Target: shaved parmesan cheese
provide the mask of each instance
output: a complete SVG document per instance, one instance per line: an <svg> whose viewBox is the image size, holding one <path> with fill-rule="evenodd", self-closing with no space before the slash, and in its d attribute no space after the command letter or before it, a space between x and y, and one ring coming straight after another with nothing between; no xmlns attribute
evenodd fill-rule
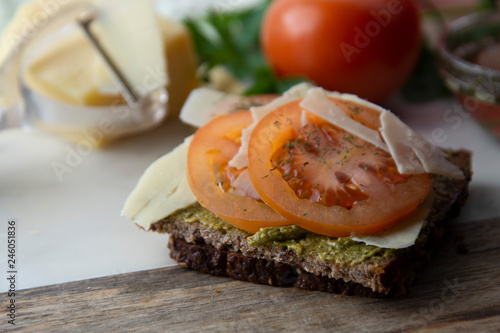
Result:
<svg viewBox="0 0 500 333"><path fill-rule="evenodd" d="M243 103L246 99L246 97L220 92L212 89L203 87L195 89L190 93L181 110L180 119L186 124L197 127L201 127L217 116L230 113L238 103Z"/></svg>
<svg viewBox="0 0 500 333"><path fill-rule="evenodd" d="M376 111L382 112L387 111L387 110L378 105L363 99L353 94L344 93L325 91L325 93L328 97L332 97L341 99L343 100L352 102L375 110Z"/></svg>
<svg viewBox="0 0 500 333"><path fill-rule="evenodd" d="M228 165L240 169L248 166L248 147L251 134L258 123L268 114L277 108L288 103L296 100L305 96L308 90L313 86L307 83L302 83L292 87L281 96L266 105L257 107L252 107L250 110L253 116L254 121L251 125L242 131L241 141L241 145L236 155L229 161Z"/></svg>
<svg viewBox="0 0 500 333"><path fill-rule="evenodd" d="M362 242L368 245L372 245L384 248L391 248L395 249L404 248L414 245L416 240L429 213L432 207L435 196L434 192L431 190L422 204L411 216L391 227L383 231L373 235L360 236L352 236L351 238L355 241Z"/></svg>
<svg viewBox="0 0 500 333"><path fill-rule="evenodd" d="M428 140L412 130L405 124L389 111L381 112L380 120L382 125L380 132L388 146L391 153L401 174L417 174L425 172L443 175L453 178L464 178L462 171L457 166L446 160L444 152L437 146L432 141Z"/></svg>
<svg viewBox="0 0 500 333"><path fill-rule="evenodd" d="M307 119L307 115L306 110L302 110L301 115L301 126L304 127L308 126L309 123Z"/></svg>
<svg viewBox="0 0 500 333"><path fill-rule="evenodd" d="M259 195L256 191L251 182L249 173L248 168L242 171L235 179L231 179L231 187L229 192L236 195L249 197L258 200L262 200Z"/></svg>
<svg viewBox="0 0 500 333"><path fill-rule="evenodd" d="M327 121L376 146L386 151L389 151L385 143L382 141L378 132L367 127L346 115L339 106L326 97L323 89L319 88L314 88L309 90L305 98L301 101L300 106L310 111Z"/></svg>

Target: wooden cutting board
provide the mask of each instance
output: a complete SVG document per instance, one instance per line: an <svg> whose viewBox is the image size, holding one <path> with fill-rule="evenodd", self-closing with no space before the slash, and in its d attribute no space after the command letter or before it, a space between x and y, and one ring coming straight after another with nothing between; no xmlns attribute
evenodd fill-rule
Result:
<svg viewBox="0 0 500 333"><path fill-rule="evenodd" d="M288 288L281 288L252 284L221 277L215 277L178 267L173 267L112 276L18 291L17 296L16 328L23 328L32 331L257 331L302 331L306 330L368 332L437 330L442 331L467 331L500 332L500 218L465 224L452 224L433 262L428 265L409 296L402 299L380 300L345 296ZM14 327L7 324L6 307L7 294L1 294L0 332Z"/></svg>

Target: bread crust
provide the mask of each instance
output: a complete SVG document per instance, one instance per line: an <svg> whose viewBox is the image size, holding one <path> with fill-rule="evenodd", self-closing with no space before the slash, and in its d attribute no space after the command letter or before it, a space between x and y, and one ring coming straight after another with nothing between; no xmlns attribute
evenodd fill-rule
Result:
<svg viewBox="0 0 500 333"><path fill-rule="evenodd" d="M281 286L294 286L305 289L324 291L349 295L360 295L370 297L384 297L401 296L407 294L419 271L437 246L443 234L446 223L459 214L460 210L468 195L468 185L471 179L471 153L464 150L449 152L449 160L460 167L465 175L465 179L450 179L443 176L434 176L433 187L436 197L430 214L416 244L408 248L399 250L393 257L367 261L352 265L347 265L324 261L314 256L298 256L292 251L261 246L253 247L248 244L245 234L214 230L198 222L185 223L181 220L168 217L152 225L151 230L171 234L169 246L170 256L180 264L198 270L215 275L223 275L252 282Z"/></svg>

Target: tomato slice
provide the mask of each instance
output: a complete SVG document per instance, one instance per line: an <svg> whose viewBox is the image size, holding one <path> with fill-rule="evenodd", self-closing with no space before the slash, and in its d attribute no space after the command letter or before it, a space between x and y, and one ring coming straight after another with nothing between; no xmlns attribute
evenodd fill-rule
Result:
<svg viewBox="0 0 500 333"><path fill-rule="evenodd" d="M239 149L242 130L252 123L253 119L250 111L239 111L234 113L217 117L209 123L198 130L193 138L188 151L188 179L191 189L201 205L229 223L241 229L254 233L264 227L288 225L292 223L283 218L270 207L263 202L254 191L250 182L247 168L240 170L227 166L229 161Z"/></svg>
<svg viewBox="0 0 500 333"><path fill-rule="evenodd" d="M300 101L295 101L274 110L258 123L251 135L249 143L249 161L250 179L260 197L279 214L295 224L316 233L337 237L343 237L355 234L372 234L387 228L414 212L427 195L432 181L428 174L414 175L402 175L398 173L397 168L390 154L324 120L299 106ZM336 103L351 117L373 129L378 129L378 112L364 105L359 105L351 101L330 98Z"/></svg>

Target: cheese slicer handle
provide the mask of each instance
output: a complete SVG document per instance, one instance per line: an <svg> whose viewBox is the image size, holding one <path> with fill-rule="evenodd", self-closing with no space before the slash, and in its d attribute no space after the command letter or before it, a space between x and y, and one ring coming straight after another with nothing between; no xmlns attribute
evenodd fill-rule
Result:
<svg viewBox="0 0 500 333"><path fill-rule="evenodd" d="M129 106L133 109L137 108L140 98L135 93L132 87L120 69L102 46L90 28L91 23L95 20L95 16L94 11L88 11L80 15L78 22L88 40L102 60L108 73Z"/></svg>

